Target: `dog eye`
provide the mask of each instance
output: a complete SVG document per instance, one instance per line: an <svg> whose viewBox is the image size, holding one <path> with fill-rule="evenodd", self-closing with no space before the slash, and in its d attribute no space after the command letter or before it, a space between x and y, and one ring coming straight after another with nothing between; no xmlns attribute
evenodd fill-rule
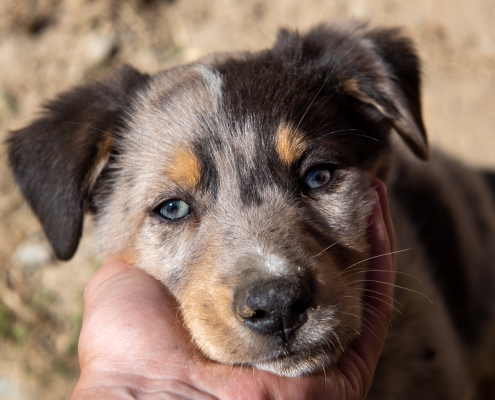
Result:
<svg viewBox="0 0 495 400"><path fill-rule="evenodd" d="M315 189L323 186L327 184L331 179L332 173L329 167L325 166L318 166L311 169L305 176L303 182L306 187L310 189Z"/></svg>
<svg viewBox="0 0 495 400"><path fill-rule="evenodd" d="M163 203L159 206L157 210L160 215L166 219L171 220L177 220L183 218L189 214L189 210L190 208L188 204L181 200L177 199L171 199L173 200L168 200Z"/></svg>

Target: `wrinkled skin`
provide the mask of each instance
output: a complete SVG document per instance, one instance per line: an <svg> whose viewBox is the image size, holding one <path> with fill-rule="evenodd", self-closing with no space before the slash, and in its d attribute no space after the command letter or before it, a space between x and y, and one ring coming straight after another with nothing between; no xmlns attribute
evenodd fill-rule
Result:
<svg viewBox="0 0 495 400"><path fill-rule="evenodd" d="M72 396L74 400L101 398L110 399L134 398L139 399L305 399L364 399L370 386L375 368L386 336L392 308L393 284L395 277L395 260L392 254L371 259L367 288L382 293L382 299L370 299L367 309L373 308L372 313L364 312L365 325L359 337L345 353L336 366L318 374L297 378L287 378L248 368L227 366L208 361L191 343L191 338L183 326L177 304L162 284L135 267L118 260L108 260L92 279L85 292L85 311L79 346L81 377ZM389 214L385 188L382 182L374 181L376 203L370 219L369 238L375 256L395 251L395 238Z"/></svg>

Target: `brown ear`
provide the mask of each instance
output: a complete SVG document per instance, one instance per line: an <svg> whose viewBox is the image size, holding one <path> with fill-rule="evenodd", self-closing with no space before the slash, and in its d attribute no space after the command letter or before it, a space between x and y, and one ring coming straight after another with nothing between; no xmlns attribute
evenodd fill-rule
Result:
<svg viewBox="0 0 495 400"><path fill-rule="evenodd" d="M344 90L351 96L374 107L380 114L391 121L392 125L416 156L424 160L428 159L428 145L425 127L423 123L421 110L420 77L420 62L411 39L402 36L400 29L378 29L364 32L361 41L373 55L371 62L355 65L351 73L341 73L338 77Z"/></svg>
<svg viewBox="0 0 495 400"><path fill-rule="evenodd" d="M148 76L140 73L127 65L116 72L110 79L77 88L62 94L56 99L46 104L43 115L25 128L10 133L7 143L10 166L13 170L15 179L23 194L39 219L57 257L63 260L71 258L77 249L82 232L83 220L92 187L109 158L113 147L113 141L117 139L125 122L125 115L131 106L131 101L135 92L146 83Z"/></svg>

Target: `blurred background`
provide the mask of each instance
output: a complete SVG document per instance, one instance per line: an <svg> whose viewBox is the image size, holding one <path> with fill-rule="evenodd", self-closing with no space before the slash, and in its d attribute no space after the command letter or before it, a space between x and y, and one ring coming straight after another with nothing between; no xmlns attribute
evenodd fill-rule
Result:
<svg viewBox="0 0 495 400"><path fill-rule="evenodd" d="M8 131L19 128L36 116L43 101L72 86L100 77L124 62L150 73L182 63L189 62L213 51L256 50L269 46L274 40L278 28L282 26L306 30L317 22L350 17L371 21L373 25L403 26L416 42L424 64L424 115L431 142L472 165L495 169L495 2L491 0L270 0L162 0L0 0L0 142L4 141ZM77 342L82 316L82 296L86 284L100 264L90 220L86 222L84 239L75 258L67 263L56 262L37 221L18 193L6 164L5 146L0 146L0 399L64 399L69 397L78 377Z"/></svg>

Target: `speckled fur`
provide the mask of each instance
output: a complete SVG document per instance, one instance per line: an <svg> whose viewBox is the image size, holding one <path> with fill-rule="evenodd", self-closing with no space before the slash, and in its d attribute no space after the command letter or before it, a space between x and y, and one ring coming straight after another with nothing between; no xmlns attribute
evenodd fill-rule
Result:
<svg viewBox="0 0 495 400"><path fill-rule="evenodd" d="M398 285L411 290L396 289L397 308L379 365L369 399L469 399L476 395L478 384L494 377L495 254L495 209L479 175L434 150L428 163L428 147L421 115L419 62L411 42L396 29L370 29L362 23L318 26L305 35L283 30L273 48L262 52L212 55L198 62L149 76L125 66L110 80L74 89L49 104L47 112L30 126L12 133L8 142L10 162L21 190L37 214L58 257L65 260L74 254L81 234L84 211L88 207L95 212L102 255L131 261L162 282L179 302L186 325L198 347L210 358L223 363L248 365L290 377L311 373L333 364L362 328L363 280L370 251L367 239L367 221L372 208L370 186L374 176L387 180L399 249L415 248L398 256ZM262 335L248 328L234 311L234 292L248 280L286 276L308 282L314 297L306 321L285 344L276 336ZM307 193L300 183L309 169L322 163L332 170L332 180L324 187ZM193 211L180 221L169 222L158 216L157 207L167 199L183 199Z"/></svg>

